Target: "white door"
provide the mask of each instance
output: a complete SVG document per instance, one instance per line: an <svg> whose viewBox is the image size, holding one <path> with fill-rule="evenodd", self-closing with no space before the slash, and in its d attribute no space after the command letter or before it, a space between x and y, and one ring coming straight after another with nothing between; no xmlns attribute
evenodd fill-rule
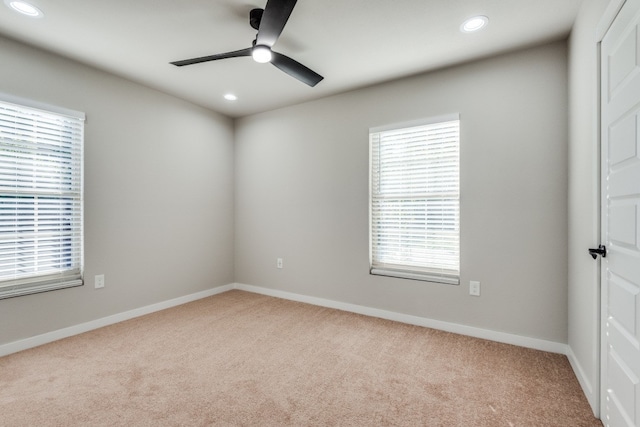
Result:
<svg viewBox="0 0 640 427"><path fill-rule="evenodd" d="M607 254L602 260L601 277L602 324L601 335L601 418L605 426L617 427L626 426L640 427L640 67L640 0L627 0L602 41L601 50L601 93L602 191L601 209L602 243L606 246Z"/></svg>

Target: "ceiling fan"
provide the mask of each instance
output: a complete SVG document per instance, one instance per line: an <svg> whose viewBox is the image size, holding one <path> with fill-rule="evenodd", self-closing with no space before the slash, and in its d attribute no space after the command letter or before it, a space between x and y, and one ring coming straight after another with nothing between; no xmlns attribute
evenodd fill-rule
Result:
<svg viewBox="0 0 640 427"><path fill-rule="evenodd" d="M263 63L270 62L279 69L312 87L321 81L323 77L300 63L284 55L272 50L293 10L297 0L268 0L264 10L257 8L250 11L249 24L258 31L252 47L240 50L213 55L171 62L174 66L182 66L222 59L238 57L251 56L257 62Z"/></svg>

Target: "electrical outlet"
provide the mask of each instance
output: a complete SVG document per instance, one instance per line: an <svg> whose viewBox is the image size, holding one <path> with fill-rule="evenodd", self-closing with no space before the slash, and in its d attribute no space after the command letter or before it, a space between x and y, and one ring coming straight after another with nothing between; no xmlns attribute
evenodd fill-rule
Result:
<svg viewBox="0 0 640 427"><path fill-rule="evenodd" d="M103 288L104 288L105 284L105 278L104 274L100 274L102 275L96 275L94 281L95 279L94 284L96 289Z"/></svg>
<svg viewBox="0 0 640 427"><path fill-rule="evenodd" d="M278 269L282 269L283 267L283 260L282 258L278 258L277 261L277 267Z"/></svg>
<svg viewBox="0 0 640 427"><path fill-rule="evenodd" d="M473 296L480 296L480 282L478 281L470 281L469 294Z"/></svg>

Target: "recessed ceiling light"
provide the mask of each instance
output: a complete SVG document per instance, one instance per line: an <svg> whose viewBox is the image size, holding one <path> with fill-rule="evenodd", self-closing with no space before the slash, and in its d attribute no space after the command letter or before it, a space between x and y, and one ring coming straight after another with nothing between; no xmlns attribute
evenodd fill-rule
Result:
<svg viewBox="0 0 640 427"><path fill-rule="evenodd" d="M460 29L461 31L466 33L473 32L477 31L485 27L488 23L488 18L485 16L476 16L466 20L461 26Z"/></svg>
<svg viewBox="0 0 640 427"><path fill-rule="evenodd" d="M35 18L39 18L43 17L43 13L40 9L33 5L25 1L17 0L4 0L5 4L15 11L29 17Z"/></svg>
<svg viewBox="0 0 640 427"><path fill-rule="evenodd" d="M224 98L229 101L233 101L237 100L237 96L233 94L229 93L224 95Z"/></svg>

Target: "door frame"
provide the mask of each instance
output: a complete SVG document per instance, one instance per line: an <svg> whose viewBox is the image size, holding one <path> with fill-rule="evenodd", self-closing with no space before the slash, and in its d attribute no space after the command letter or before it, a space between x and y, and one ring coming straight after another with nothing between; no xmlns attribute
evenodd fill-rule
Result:
<svg viewBox="0 0 640 427"><path fill-rule="evenodd" d="M602 41L627 0L609 0L609 3L597 26L596 31L597 68L596 72L597 88L596 104L597 118L594 131L597 136L597 151L595 159L595 175L594 179L598 195L597 218L596 227L598 239L602 244L602 213L603 195L601 182L604 157L602 155L602 126L601 103L602 75L601 71L602 61L601 55L602 51L601 47ZM593 408L596 417L602 416L602 404L605 400L606 391L602 386L603 382L603 356L605 349L601 348L603 344L602 337L604 327L602 314L604 309L602 305L602 267L601 258L599 258L597 271L598 297L597 324L598 328L594 351L598 372L595 384Z"/></svg>

